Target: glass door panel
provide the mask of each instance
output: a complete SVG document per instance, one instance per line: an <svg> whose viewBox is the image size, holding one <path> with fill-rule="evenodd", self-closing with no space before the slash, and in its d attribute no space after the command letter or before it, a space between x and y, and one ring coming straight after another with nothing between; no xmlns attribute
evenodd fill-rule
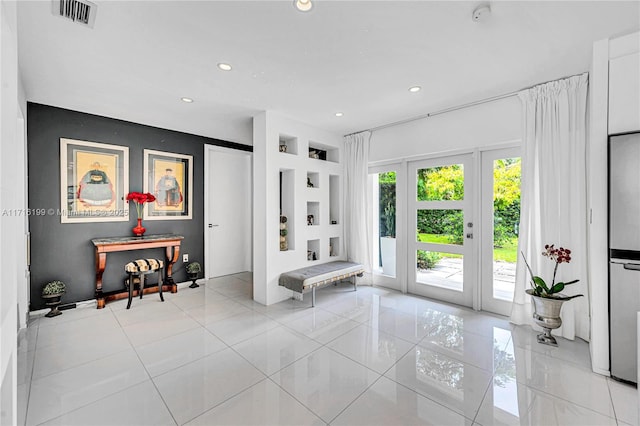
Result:
<svg viewBox="0 0 640 426"><path fill-rule="evenodd" d="M496 313L506 315L510 314L515 286L515 273L518 254L518 238L520 211L520 191L521 161L518 148L482 152L482 188L481 193L482 215L482 290L482 309Z"/></svg>
<svg viewBox="0 0 640 426"><path fill-rule="evenodd" d="M417 227L418 231L416 234L417 241L421 242L458 245L463 245L464 237L464 211L460 209L445 209L439 210L431 209L417 209Z"/></svg>
<svg viewBox="0 0 640 426"><path fill-rule="evenodd" d="M459 292L463 291L464 264L463 255L441 252L417 250L416 255L416 281L421 284L425 284Z"/></svg>
<svg viewBox="0 0 640 426"><path fill-rule="evenodd" d="M409 256L409 292L471 307L475 280L473 270L473 239L472 201L473 197L472 154L463 155L409 163L409 176L412 181L412 190L409 194L409 230L416 229L416 239L410 239Z"/></svg>
<svg viewBox="0 0 640 426"><path fill-rule="evenodd" d="M382 172L369 174L372 191L373 209L372 207L373 217L373 268L375 274L382 275L395 278L397 258L396 253L397 249L396 238L396 212L397 202L396 179L397 175L395 170L390 170Z"/></svg>

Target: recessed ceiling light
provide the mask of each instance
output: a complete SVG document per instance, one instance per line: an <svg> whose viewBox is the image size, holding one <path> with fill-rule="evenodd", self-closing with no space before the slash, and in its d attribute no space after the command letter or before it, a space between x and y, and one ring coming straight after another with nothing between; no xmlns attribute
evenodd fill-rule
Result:
<svg viewBox="0 0 640 426"><path fill-rule="evenodd" d="M421 88L420 86L413 86L408 89L408 90L413 93L418 92L422 89Z"/></svg>
<svg viewBox="0 0 640 426"><path fill-rule="evenodd" d="M310 0L294 0L294 5L298 11L306 12L310 11L313 7L312 1Z"/></svg>
<svg viewBox="0 0 640 426"><path fill-rule="evenodd" d="M193 101L193 99L186 97L182 97L181 100L186 103L192 103Z"/></svg>
<svg viewBox="0 0 640 426"><path fill-rule="evenodd" d="M335 115L337 117L341 117L345 114L342 112L336 112Z"/></svg>
<svg viewBox="0 0 640 426"><path fill-rule="evenodd" d="M232 70L232 66L230 64L224 63L218 63L218 65L217 65L219 69L224 71L228 71Z"/></svg>

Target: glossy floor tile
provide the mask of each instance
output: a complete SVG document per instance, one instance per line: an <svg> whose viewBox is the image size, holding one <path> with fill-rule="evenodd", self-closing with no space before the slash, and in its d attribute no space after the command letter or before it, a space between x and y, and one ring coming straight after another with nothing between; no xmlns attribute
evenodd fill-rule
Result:
<svg viewBox="0 0 640 426"><path fill-rule="evenodd" d="M359 325L359 323L336 314L318 308L303 316L297 316L297 318L284 322L285 326L304 334L322 344L326 344L348 332Z"/></svg>
<svg viewBox="0 0 640 426"><path fill-rule="evenodd" d="M36 425L59 416L144 381L150 379L132 348L123 352L69 369L32 381L31 386L26 422L29 425Z"/></svg>
<svg viewBox="0 0 640 426"><path fill-rule="evenodd" d="M248 362L231 349L225 349L156 377L152 379L173 416L179 424L185 423L250 387L266 377Z"/></svg>
<svg viewBox="0 0 640 426"><path fill-rule="evenodd" d="M511 367L505 369L509 375L509 368L518 382L565 400L597 412L609 417L615 417L613 406L607 383L607 379L603 376L594 374L589 370L568 362L562 362L558 359L525 349L516 347L514 360Z"/></svg>
<svg viewBox="0 0 640 426"><path fill-rule="evenodd" d="M325 347L320 349L280 371L272 376L273 381L306 406L323 420L328 423L333 419L356 398L381 376L377 373Z"/></svg>
<svg viewBox="0 0 640 426"><path fill-rule="evenodd" d="M461 362L454 358L418 345L411 350L385 374L385 376L454 411L464 416L468 419L473 420L479 408L492 377L491 373L469 364Z"/></svg>
<svg viewBox="0 0 640 426"><path fill-rule="evenodd" d="M401 339L371 327L364 325L360 325L352 330L331 342L328 346L343 355L381 374L383 374L391 367L411 349L416 345L412 343Z"/></svg>
<svg viewBox="0 0 640 426"><path fill-rule="evenodd" d="M149 380L113 394L93 403L89 404L44 423L44 425L74 426L97 425L109 426L114 425L145 425L152 426L177 425L152 382Z"/></svg>
<svg viewBox="0 0 640 426"><path fill-rule="evenodd" d="M278 326L263 333L233 346L233 349L266 375L270 375L293 363L299 359L319 348L320 344L301 334L282 326Z"/></svg>
<svg viewBox="0 0 640 426"><path fill-rule="evenodd" d="M207 326L209 330L227 344L232 345L263 333L270 329L280 326L281 324L257 312L252 311L234 315L221 320Z"/></svg>
<svg viewBox="0 0 640 426"><path fill-rule="evenodd" d="M595 426L616 425L615 419L585 408L511 380L496 379L485 397L476 419L477 422L483 425L538 425L559 426L566 425L583 426L591 425Z"/></svg>
<svg viewBox="0 0 640 426"><path fill-rule="evenodd" d="M139 357L150 375L154 377L186 364L227 348L226 344L205 329L200 327L151 343L141 346L136 349Z"/></svg>
<svg viewBox="0 0 640 426"><path fill-rule="evenodd" d="M187 424L192 425L212 426L217 425L248 425L261 426L265 425L316 426L326 425L324 422L269 379L265 379L248 389L205 413Z"/></svg>
<svg viewBox="0 0 640 426"><path fill-rule="evenodd" d="M472 425L471 421L435 402L414 392L403 386L382 376L381 378L335 419L331 425L356 426L364 426L385 425L389 426L406 425Z"/></svg>
<svg viewBox="0 0 640 426"><path fill-rule="evenodd" d="M177 294L166 293L163 304L155 294L134 301L130 310L126 310L126 300L112 302L99 311L90 305L67 311L55 318L34 317L18 337L18 424L103 425L403 425L628 425L639 426L637 389L591 372L588 343L561 339L557 348L537 344L532 328L509 324L507 319L382 288L361 286L355 292L349 283L318 289L316 308L310 307L310 294L302 301L288 299L268 307L252 301L252 273L244 273L210 280L193 290L182 284Z"/></svg>
<svg viewBox="0 0 640 426"><path fill-rule="evenodd" d="M630 425L640 425L640 394L638 388L622 383L618 382L612 379L607 379L616 417L620 421Z"/></svg>
<svg viewBox="0 0 640 426"><path fill-rule="evenodd" d="M183 311L177 314L171 314L150 320L133 324L128 326L124 326L123 329L133 346L140 346L176 335L189 330L199 328L200 324Z"/></svg>

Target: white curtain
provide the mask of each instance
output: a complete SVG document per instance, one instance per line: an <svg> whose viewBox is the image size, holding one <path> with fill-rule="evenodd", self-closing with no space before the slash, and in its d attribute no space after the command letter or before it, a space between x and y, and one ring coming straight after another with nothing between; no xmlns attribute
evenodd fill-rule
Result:
<svg viewBox="0 0 640 426"><path fill-rule="evenodd" d="M362 264L367 272L371 272L371 249L367 210L369 203L369 195L367 189L369 146L371 132L363 132L345 137L345 217L346 252L348 260Z"/></svg>
<svg viewBox="0 0 640 426"><path fill-rule="evenodd" d="M541 254L546 243L570 249L572 260L559 266L556 281L568 281L579 278L578 283L566 287L563 293L568 295L583 294L583 296L564 303L561 316L564 325L553 333L572 340L576 337L589 341L589 297L587 269L586 135L586 119L588 73L540 85L519 93L523 109L523 138L521 216L519 236L519 250L524 253L534 273L550 283L555 263ZM532 312L531 297L524 292L530 285L530 278L519 253L516 272L516 284L511 321L517 324L532 324Z"/></svg>

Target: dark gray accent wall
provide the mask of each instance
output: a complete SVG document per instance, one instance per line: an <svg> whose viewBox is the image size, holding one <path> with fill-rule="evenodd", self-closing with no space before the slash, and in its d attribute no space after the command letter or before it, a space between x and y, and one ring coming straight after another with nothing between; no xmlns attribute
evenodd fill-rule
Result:
<svg viewBox="0 0 640 426"><path fill-rule="evenodd" d="M129 191L143 191L143 149L151 149L194 156L193 191L193 218L189 220L143 221L148 234L176 233L185 236L180 254L188 253L190 261L199 261L204 265L204 145L208 144L249 151L253 151L250 146L178 132L29 102L27 117L29 209L60 210L60 138L65 138L125 146L129 146ZM135 211L130 212L129 222L106 222L62 224L58 214L29 217L31 237L31 311L44 308L41 292L42 286L49 281L59 279L66 283L67 291L62 300L63 304L93 299L95 287L95 271L94 248L90 240L97 237L130 236L136 223ZM112 291L123 287L124 265L131 260L142 257L164 257L163 249L151 249L108 254L106 267L103 277L103 291ZM174 266L173 275L176 282L187 281L181 257Z"/></svg>

